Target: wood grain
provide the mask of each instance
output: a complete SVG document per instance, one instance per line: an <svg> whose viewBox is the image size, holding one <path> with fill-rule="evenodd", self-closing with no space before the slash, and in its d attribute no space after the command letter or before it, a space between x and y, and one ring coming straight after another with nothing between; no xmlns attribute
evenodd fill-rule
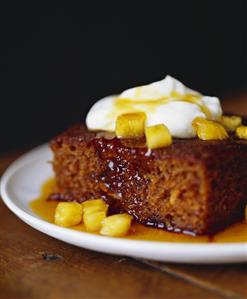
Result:
<svg viewBox="0 0 247 299"><path fill-rule="evenodd" d="M140 260L140 261L161 271L165 273L171 274L195 285L219 294L227 298L247 298L247 264L225 265L198 265L168 264L164 263L145 260Z"/></svg>

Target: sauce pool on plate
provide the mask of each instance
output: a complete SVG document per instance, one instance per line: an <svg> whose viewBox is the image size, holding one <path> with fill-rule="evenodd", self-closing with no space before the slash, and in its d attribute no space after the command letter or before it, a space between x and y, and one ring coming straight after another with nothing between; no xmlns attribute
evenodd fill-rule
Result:
<svg viewBox="0 0 247 299"><path fill-rule="evenodd" d="M164 242L199 243L204 243L211 242L216 243L243 242L247 242L247 223L237 223L232 225L226 229L218 233L213 236L193 236L189 235L170 232L161 229L155 228L147 227L141 224L133 223L130 230L129 234L125 238L137 240L154 241ZM48 201L46 200L48 196L52 191L54 187L55 183L55 179L50 179L46 182L45 182L41 188L41 192L40 197L34 200L29 204L33 212L45 220L49 222L54 223L54 215L56 207L59 202ZM85 227L81 224L70 228L81 231L86 232Z"/></svg>

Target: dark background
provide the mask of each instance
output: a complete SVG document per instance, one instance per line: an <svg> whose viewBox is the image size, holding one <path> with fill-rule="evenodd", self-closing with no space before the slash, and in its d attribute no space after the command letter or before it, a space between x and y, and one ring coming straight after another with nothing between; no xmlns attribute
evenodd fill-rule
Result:
<svg viewBox="0 0 247 299"><path fill-rule="evenodd" d="M222 96L245 89L247 85L247 8L246 1L184 1L164 1L162 6L153 1L133 2L130 6L116 0L113 5L106 1L95 1L83 6L74 6L68 3L51 6L21 3L0 9L0 29L1 33L0 62L0 90L1 112L0 122L1 134L0 151L6 151L14 148L46 141L52 136L77 121L83 121L87 111L96 100L106 95L119 92L129 87L146 83L161 79L167 74L174 76L189 86L207 94Z"/></svg>

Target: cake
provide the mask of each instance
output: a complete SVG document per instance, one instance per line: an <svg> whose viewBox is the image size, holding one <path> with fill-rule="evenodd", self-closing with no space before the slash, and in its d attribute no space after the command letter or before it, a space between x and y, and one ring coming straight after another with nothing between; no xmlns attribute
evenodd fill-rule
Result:
<svg viewBox="0 0 247 299"><path fill-rule="evenodd" d="M202 141L198 139L183 140L179 139L175 140L171 146L150 151L146 146L143 139L122 139L89 131L82 124L78 124L53 139L50 144L54 154L53 167L56 175L57 189L55 193L51 194L50 199L62 201L76 201L80 202L94 198L102 198L110 204L111 212L128 212L140 223L175 231L184 231L199 234L211 234L242 218L244 207L247 201L247 141L232 138L222 141Z"/></svg>
<svg viewBox="0 0 247 299"><path fill-rule="evenodd" d="M51 140L50 145L54 155L52 162L56 180L56 188L48 199L66 202L84 202L91 199L102 198L109 206L108 215L116 213L128 213L138 222L146 225L165 229L170 231L197 234L212 234L243 218L245 206L247 202L247 141L244 135L247 130L244 126L240 127L241 122L237 117L232 119L222 118L222 112L218 98L203 97L194 91L187 89L178 81L169 77L165 82L161 81L145 90L144 95L148 94L148 99L135 99L134 103L124 97L140 97L140 90L126 93L120 99L121 105L111 111L107 107L112 104L113 98L106 99L103 105L96 104L87 118L87 125L77 124ZM151 126L154 119L159 124L166 114L167 126L162 124L165 134L169 133L169 140L150 149L149 137L143 126L151 121ZM127 124L129 115L125 113L132 109L135 114L130 120L126 127L117 116L116 130L112 130L116 117L116 111ZM157 97L157 91L167 92L167 88L173 100L168 97L150 99L150 95ZM153 111L154 105L171 110L160 109L164 113L149 114ZM136 126L138 121L136 105L142 105L139 127ZM241 128L242 139L238 138L234 132L237 127ZM116 136L116 132L128 132L127 136ZM160 129L158 124L147 128ZM131 136L131 127L136 134ZM177 104L168 107L166 103ZM147 115L147 120L143 116L145 111ZM176 93L170 90L170 84ZM169 115L170 111L175 111L173 115ZM179 114L183 125L180 124ZM229 126L228 120L234 127ZM176 116L176 121L172 118Z"/></svg>

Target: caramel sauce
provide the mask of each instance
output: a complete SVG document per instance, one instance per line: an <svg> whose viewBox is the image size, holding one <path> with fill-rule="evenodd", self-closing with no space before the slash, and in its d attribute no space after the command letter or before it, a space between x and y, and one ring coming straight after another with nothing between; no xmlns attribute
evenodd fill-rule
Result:
<svg viewBox="0 0 247 299"><path fill-rule="evenodd" d="M200 109L206 116L209 119L211 119L211 113L207 106L203 104L201 100L201 96L199 95L190 94L182 95L175 92L174 92L169 96L162 97L158 99L143 100L139 99L137 100L133 100L126 98L121 98L117 97L115 102L113 111L110 114L110 116L116 116L125 113L143 111L154 111L162 105L166 104L170 102L179 101L196 104ZM137 87L137 94L139 90Z"/></svg>
<svg viewBox="0 0 247 299"><path fill-rule="evenodd" d="M218 243L241 242L247 242L247 223L237 223L232 225L223 231L218 233L213 236L195 236L189 235L170 232L160 229L147 227L141 224L133 223L130 230L129 234L125 238L129 239L138 240L155 241L164 242L199 243L204 243L211 242ZM55 185L55 179L51 179L45 182L41 188L41 192L40 197L34 200L29 204L33 212L45 220L49 222L54 223L54 215L56 207L59 202L47 201L47 196L51 193ZM70 228L72 229L86 232L85 227L81 224Z"/></svg>

